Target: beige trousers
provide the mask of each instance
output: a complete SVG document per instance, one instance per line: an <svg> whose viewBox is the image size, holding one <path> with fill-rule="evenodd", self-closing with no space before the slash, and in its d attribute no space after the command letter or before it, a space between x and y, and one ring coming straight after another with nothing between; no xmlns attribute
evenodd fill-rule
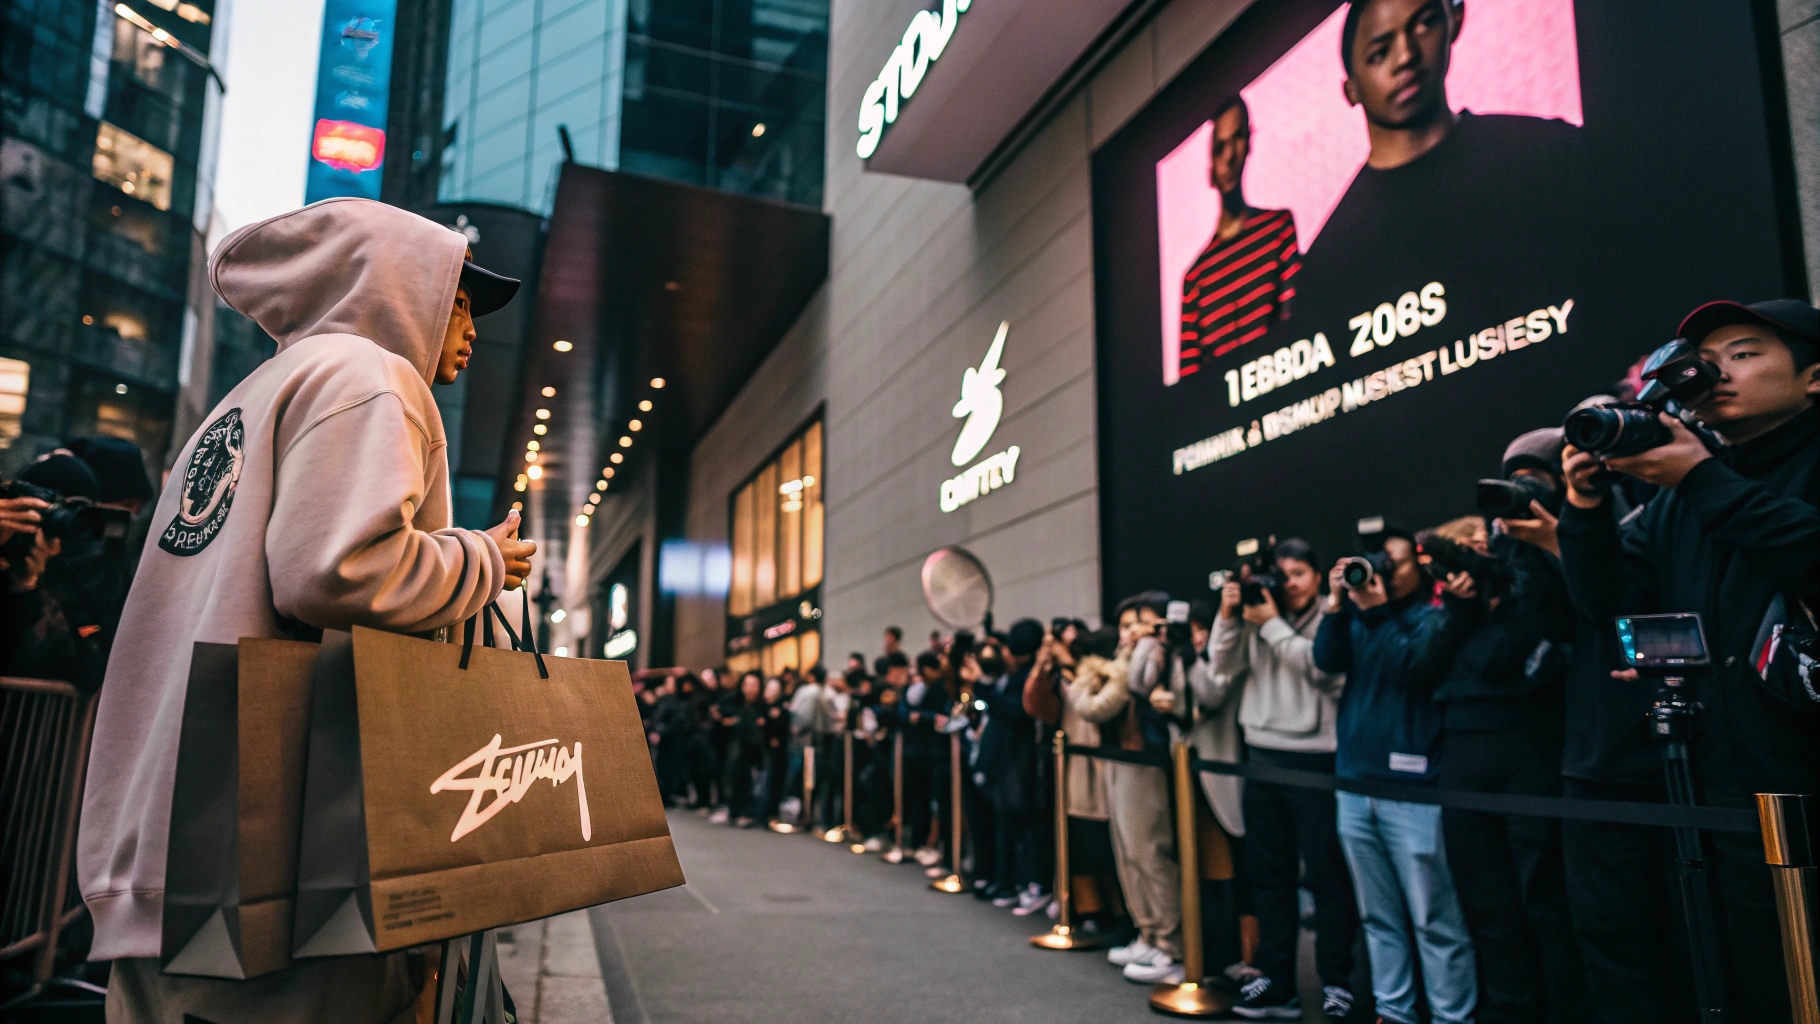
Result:
<svg viewBox="0 0 1820 1024"><path fill-rule="evenodd" d="M381 956L339 957L300 961L295 966L247 981L162 974L157 959L115 960L108 986L106 1017L108 1024L184 1024L187 1015L215 1024L412 1024L416 994L403 953Z"/></svg>
<svg viewBox="0 0 1820 1024"><path fill-rule="evenodd" d="M1180 959L1180 881L1165 772L1162 768L1109 761L1104 761L1111 839L1120 883L1129 911L1144 941Z"/></svg>

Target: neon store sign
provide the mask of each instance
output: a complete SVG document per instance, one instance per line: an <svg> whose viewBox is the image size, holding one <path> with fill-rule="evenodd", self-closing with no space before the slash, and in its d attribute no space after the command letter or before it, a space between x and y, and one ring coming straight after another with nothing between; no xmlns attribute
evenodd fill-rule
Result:
<svg viewBox="0 0 1820 1024"><path fill-rule="evenodd" d="M952 37L960 15L969 9L971 0L943 0L940 13L926 8L915 15L884 67L863 95L858 118L859 135L855 151L861 159L869 159L877 149L886 127L897 119L901 107L917 90L932 63L940 57Z"/></svg>

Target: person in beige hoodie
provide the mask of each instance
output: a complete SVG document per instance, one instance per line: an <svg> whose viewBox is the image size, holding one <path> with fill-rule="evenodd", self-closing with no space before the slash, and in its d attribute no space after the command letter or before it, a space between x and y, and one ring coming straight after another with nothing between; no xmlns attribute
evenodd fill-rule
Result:
<svg viewBox="0 0 1820 1024"><path fill-rule="evenodd" d="M408 1021L414 994L399 956L312 960L248 982L173 976L159 972L165 866L186 852L167 848L177 748L193 642L234 643L245 636L309 638L358 625L404 633L427 633L463 621L527 576L534 544L517 539L517 516L486 532L452 527L446 436L429 385L453 382L473 349L473 316L508 301L517 283L472 267L463 236L412 213L368 200L331 199L240 229L222 241L210 262L211 283L227 304L253 319L277 341L277 353L226 395L184 446L152 519L152 534L127 600L101 693L80 826L77 873L95 927L91 959L115 961L108 997L108 1020L181 1024L187 1013L215 1024L274 1021Z"/></svg>

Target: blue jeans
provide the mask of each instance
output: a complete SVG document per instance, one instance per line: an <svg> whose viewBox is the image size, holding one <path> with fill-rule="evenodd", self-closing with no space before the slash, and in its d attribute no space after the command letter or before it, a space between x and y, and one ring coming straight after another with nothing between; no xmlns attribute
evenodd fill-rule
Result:
<svg viewBox="0 0 1820 1024"><path fill-rule="evenodd" d="M1478 999L1474 950L1446 861L1439 806L1385 800L1340 791L1338 795L1338 833L1354 881L1369 952L1377 1011L1388 1024L1414 1024L1417 1018L1412 964L1419 955L1427 998L1435 1024L1471 1024ZM1409 936L1413 927L1416 948L1411 948Z"/></svg>

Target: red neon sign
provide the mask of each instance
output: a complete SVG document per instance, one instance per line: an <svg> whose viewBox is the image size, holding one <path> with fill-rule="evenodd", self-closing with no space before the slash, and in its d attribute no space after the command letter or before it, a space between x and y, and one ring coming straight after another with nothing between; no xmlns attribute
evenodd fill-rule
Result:
<svg viewBox="0 0 1820 1024"><path fill-rule="evenodd" d="M336 169L354 172L368 171L379 167L383 161L385 132L381 129L346 121L319 119L316 123L312 144L312 157Z"/></svg>

